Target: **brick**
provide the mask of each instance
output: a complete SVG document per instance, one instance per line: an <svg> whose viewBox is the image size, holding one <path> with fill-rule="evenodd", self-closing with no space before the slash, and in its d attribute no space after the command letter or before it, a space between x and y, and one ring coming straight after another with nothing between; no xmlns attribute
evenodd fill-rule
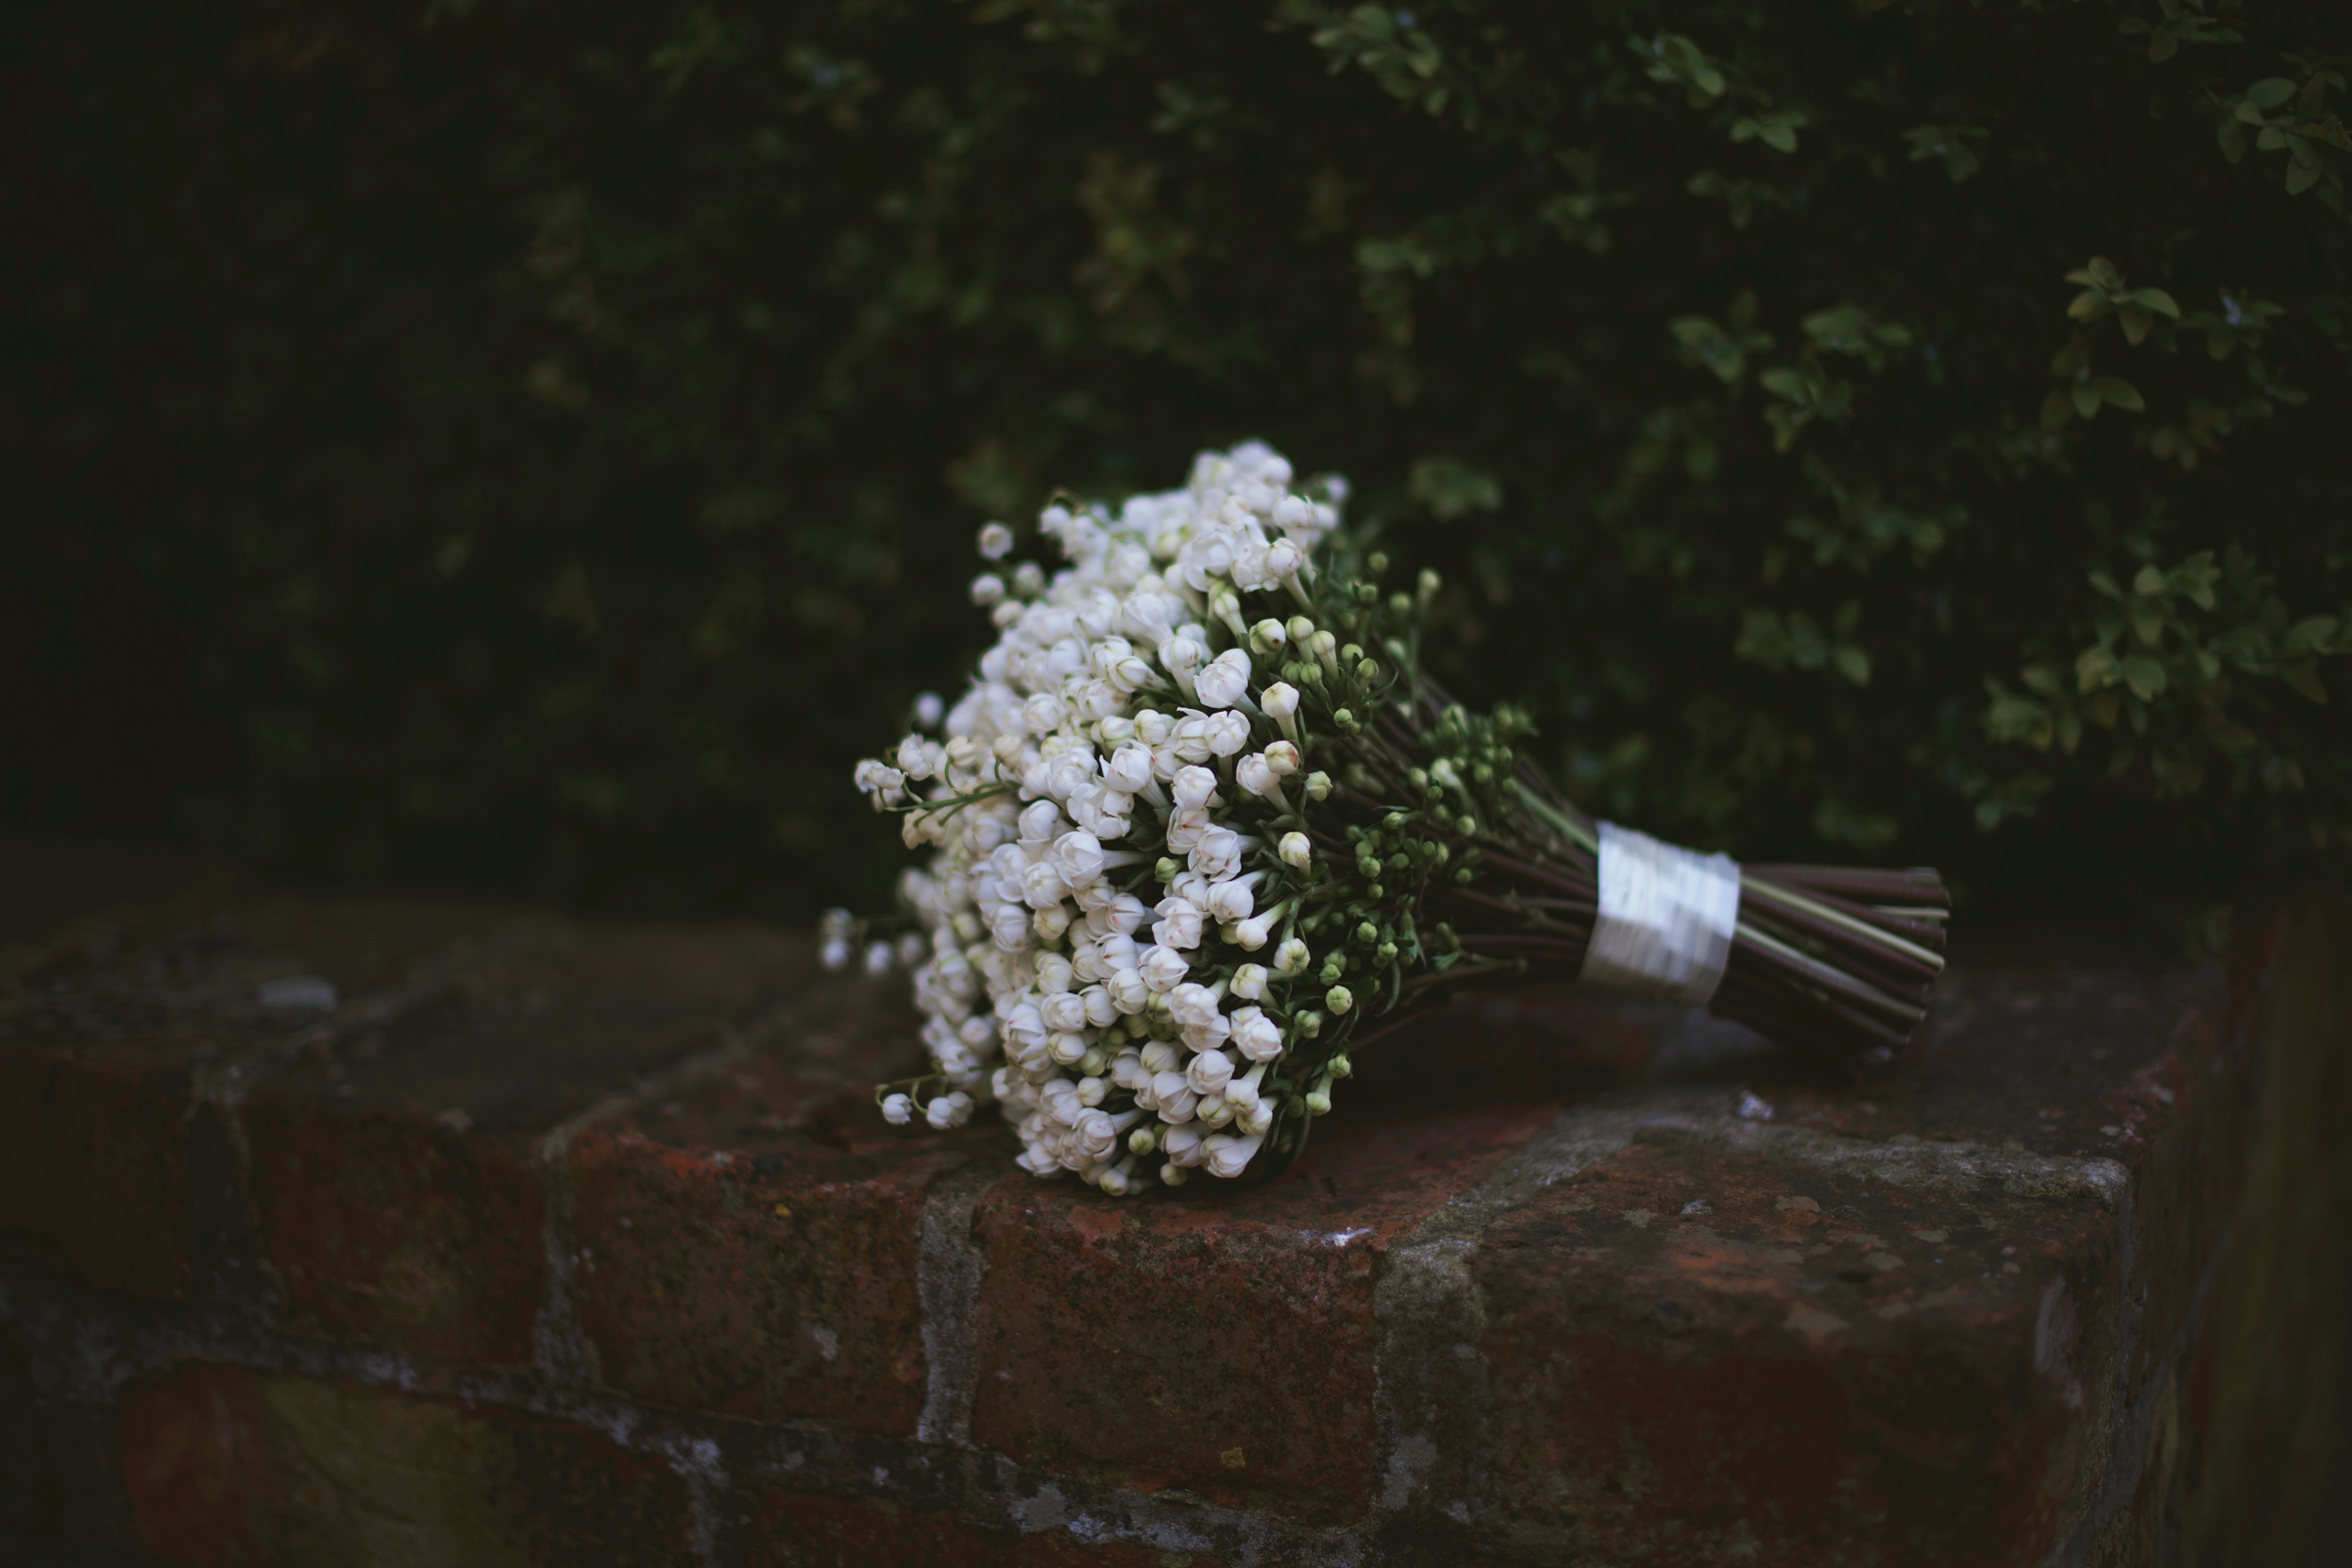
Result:
<svg viewBox="0 0 2352 1568"><path fill-rule="evenodd" d="M1009 1175L981 1200L975 1227L989 1259L979 1305L975 1438L1026 1463L1132 1488L1186 1487L1218 1500L1325 1523L1353 1518L1369 1506L1376 1444L1373 1293L1386 1248L1489 1172L1557 1114L1557 1105L1475 1104L1425 1111L1371 1109L1325 1128L1291 1172L1265 1187L1221 1190L1207 1181L1169 1195L1117 1202L1073 1185Z"/></svg>
<svg viewBox="0 0 2352 1568"><path fill-rule="evenodd" d="M659 1460L625 1452L602 1436L567 1422L348 1383L196 1364L130 1392L122 1418L123 1467L141 1538L158 1561L193 1568L262 1562L389 1561L516 1565L683 1565L695 1560L685 1479Z"/></svg>
<svg viewBox="0 0 2352 1568"><path fill-rule="evenodd" d="M1022 1534L978 1526L952 1513L884 1499L853 1499L778 1489L762 1489L753 1493L749 1538L742 1557L748 1568L1224 1568L1224 1560L1213 1555L1159 1549L1132 1542L1082 1540L1064 1527Z"/></svg>
<svg viewBox="0 0 2352 1568"><path fill-rule="evenodd" d="M2040 1561L2059 1537L2106 1455L2093 1442L2110 1400L2122 1243L2112 1215L2084 1199L1903 1187L1662 1135L1588 1167L1488 1227L1474 1265L1487 1312L1480 1347L1496 1391L1495 1493L1505 1541L1532 1555L1771 1563Z"/></svg>
<svg viewBox="0 0 2352 1568"><path fill-rule="evenodd" d="M187 1075L168 1054L129 1046L95 1044L0 1052L0 1229L20 1259L76 1282L153 1300L183 1301L193 1293L198 1260L190 1178L192 1130Z"/></svg>
<svg viewBox="0 0 2352 1568"><path fill-rule="evenodd" d="M849 1069L882 1054L914 1052L912 1020L895 1007L870 1014L854 1007L761 1057L734 1065L693 1089L581 1134L570 1155L578 1314L609 1384L656 1404L759 1419L822 1417L872 1432L911 1433L926 1391L917 1264L922 1206L931 1183L979 1150L1005 1158L1003 1134L982 1127L951 1138L898 1136L835 1077L810 1075L811 1061Z"/></svg>
<svg viewBox="0 0 2352 1568"><path fill-rule="evenodd" d="M457 1129L410 1114L328 1109L308 1099L273 1094L255 1098L245 1109L262 1239L296 1328L374 1343L410 1355L491 1364L525 1364L532 1359L545 1273L544 1199L524 1141L515 1137Z"/></svg>

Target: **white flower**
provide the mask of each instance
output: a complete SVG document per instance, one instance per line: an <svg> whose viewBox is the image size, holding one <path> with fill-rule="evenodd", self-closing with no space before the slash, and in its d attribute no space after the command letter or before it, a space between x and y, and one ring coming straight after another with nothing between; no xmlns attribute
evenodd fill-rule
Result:
<svg viewBox="0 0 2352 1568"><path fill-rule="evenodd" d="M1172 794L1179 809L1191 810L1209 806L1214 795L1217 781L1215 774L1206 767L1189 766L1178 770L1173 782Z"/></svg>
<svg viewBox="0 0 2352 1568"><path fill-rule="evenodd" d="M1190 966L1181 953L1168 947L1156 943L1142 955L1138 968L1147 987L1155 992L1167 992L1181 983Z"/></svg>
<svg viewBox="0 0 2352 1568"><path fill-rule="evenodd" d="M1104 779L1113 787L1129 795L1157 793L1150 748L1131 740L1119 746L1103 767Z"/></svg>
<svg viewBox="0 0 2352 1568"><path fill-rule="evenodd" d="M1222 1094L1232 1076L1233 1060L1219 1050L1210 1050L1195 1055L1186 1071L1186 1081L1203 1097Z"/></svg>
<svg viewBox="0 0 2352 1568"><path fill-rule="evenodd" d="M1293 831L1284 834L1278 843L1278 853L1285 863L1301 869L1307 868L1312 858L1312 843L1303 832Z"/></svg>
<svg viewBox="0 0 2352 1568"><path fill-rule="evenodd" d="M1263 1000L1269 976L1264 967L1254 963L1246 963L1236 969L1228 988L1231 994L1244 1000Z"/></svg>
<svg viewBox="0 0 2352 1568"><path fill-rule="evenodd" d="M1208 913L1220 921L1227 923L1247 919L1254 910L1254 899L1251 885L1256 879L1255 873L1246 877L1238 877L1215 884L1208 893Z"/></svg>
<svg viewBox="0 0 2352 1568"><path fill-rule="evenodd" d="M1204 1025L1219 1012L1218 995L1209 987L1195 983L1186 983L1175 986L1170 993L1170 1013L1178 1024L1188 1026Z"/></svg>
<svg viewBox="0 0 2352 1568"><path fill-rule="evenodd" d="M1240 1176L1263 1141L1259 1136L1236 1137L1216 1134L1204 1140L1205 1162L1211 1175L1229 1179Z"/></svg>
<svg viewBox="0 0 2352 1568"><path fill-rule="evenodd" d="M1108 980L1106 987L1118 1012L1124 1015L1132 1016L1142 1013L1148 1003L1150 988L1139 969L1129 968L1113 971Z"/></svg>
<svg viewBox="0 0 2352 1568"><path fill-rule="evenodd" d="M1189 852L1189 863L1192 868L1211 882L1224 881L1240 869L1241 857L1250 844L1243 836L1227 827L1213 826L1204 831Z"/></svg>
<svg viewBox="0 0 2352 1568"><path fill-rule="evenodd" d="M1167 848L1174 852L1188 853L1196 847L1202 837L1212 826L1207 807L1176 811L1171 814L1166 835Z"/></svg>
<svg viewBox="0 0 2352 1568"><path fill-rule="evenodd" d="M1268 1062L1282 1053L1283 1042L1279 1026L1260 1008L1253 1006L1238 1009L1230 1018L1232 1045L1245 1057L1254 1062Z"/></svg>
<svg viewBox="0 0 2352 1568"><path fill-rule="evenodd" d="M1290 807L1277 772L1265 753L1254 753L1241 758L1235 767L1235 780L1245 790L1267 800L1280 811L1288 813Z"/></svg>
<svg viewBox="0 0 2352 1568"><path fill-rule="evenodd" d="M913 1104L909 1096L901 1092L891 1094L883 1101L881 1108L885 1121L893 1125L906 1125L911 1120Z"/></svg>
<svg viewBox="0 0 2352 1568"><path fill-rule="evenodd" d="M1190 1121L1197 1104L1198 1095L1182 1073L1167 1071L1156 1075L1151 1086L1158 1108L1157 1114L1162 1121L1174 1124Z"/></svg>
<svg viewBox="0 0 2352 1568"><path fill-rule="evenodd" d="M989 919L989 925L995 946L1006 952L1024 951L1031 945L1031 928L1028 915L1021 906L1007 903L999 905Z"/></svg>
<svg viewBox="0 0 2352 1568"><path fill-rule="evenodd" d="M1042 911L1056 907L1067 894L1068 888L1061 872L1050 859L1028 866L1022 874L1021 886L1024 902L1034 910Z"/></svg>
<svg viewBox="0 0 2352 1568"><path fill-rule="evenodd" d="M1205 725L1205 736L1210 755L1228 758L1243 750L1249 743L1249 727L1247 719L1239 712L1227 711L1210 715Z"/></svg>
<svg viewBox="0 0 2352 1568"><path fill-rule="evenodd" d="M1131 894L1121 894L1104 910L1104 925L1107 931L1124 936L1130 936L1142 925L1149 911L1140 899Z"/></svg>
<svg viewBox="0 0 2352 1568"><path fill-rule="evenodd" d="M1064 880L1074 887L1090 883L1099 876L1105 868L1105 857L1101 840L1091 833L1073 830L1055 840L1055 863Z"/></svg>
<svg viewBox="0 0 2352 1568"><path fill-rule="evenodd" d="M1240 649L1230 649L1201 669L1194 678L1196 690L1204 705L1219 709L1231 708L1245 697L1251 669L1249 655Z"/></svg>
<svg viewBox="0 0 2352 1568"><path fill-rule="evenodd" d="M1002 522L991 521L985 524L979 531L977 538L977 551L984 559L994 561L1003 559L1013 548L1014 537L1010 530Z"/></svg>
<svg viewBox="0 0 2352 1568"><path fill-rule="evenodd" d="M1162 947L1182 950L1197 948L1204 930L1202 912L1187 900L1173 897L1162 900L1157 909L1159 919L1154 930L1155 940Z"/></svg>

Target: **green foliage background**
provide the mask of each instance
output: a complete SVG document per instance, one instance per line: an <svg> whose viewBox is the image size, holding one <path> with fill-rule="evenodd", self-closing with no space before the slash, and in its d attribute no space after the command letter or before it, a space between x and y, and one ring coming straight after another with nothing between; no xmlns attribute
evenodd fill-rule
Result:
<svg viewBox="0 0 2352 1568"><path fill-rule="evenodd" d="M16 14L6 86L8 336L0 410L9 540L0 622L15 704L0 812L56 829L195 834L320 880L410 878L635 908L771 910L876 897L902 851L848 790L848 765L982 643L961 592L979 520L1027 517L1056 483L1095 493L1175 483L1196 447L1263 434L1306 467L1342 470L1402 562L1447 571L1441 664L1468 695L1529 700L1558 773L1594 809L1744 856L1937 861L1987 899L2202 892L2352 845L2352 565L2346 89L2352 9L2316 0L1795 0L1783 4L1424 0L1406 11L1279 0L854 0L835 6L289 0L182 8L93 2Z"/></svg>

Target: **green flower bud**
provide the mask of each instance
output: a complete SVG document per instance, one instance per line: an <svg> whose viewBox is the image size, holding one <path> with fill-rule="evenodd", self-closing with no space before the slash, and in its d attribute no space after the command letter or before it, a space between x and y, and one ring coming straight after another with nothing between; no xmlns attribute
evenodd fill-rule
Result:
<svg viewBox="0 0 2352 1568"><path fill-rule="evenodd" d="M1304 1103L1309 1115L1318 1117L1330 1113L1331 1100L1328 1087L1318 1087L1305 1096Z"/></svg>
<svg viewBox="0 0 2352 1568"><path fill-rule="evenodd" d="M1352 1074L1352 1064L1346 1054L1343 1053L1333 1056L1328 1065L1328 1070L1331 1077L1338 1079L1345 1079Z"/></svg>
<svg viewBox="0 0 2352 1568"><path fill-rule="evenodd" d="M1352 1008L1354 998L1348 987L1343 985L1332 986L1326 995L1327 1005L1334 1015L1344 1015Z"/></svg>
<svg viewBox="0 0 2352 1568"><path fill-rule="evenodd" d="M1309 802L1320 802L1328 798L1332 787L1328 774L1319 770L1308 773L1304 785L1304 791Z"/></svg>
<svg viewBox="0 0 2352 1568"><path fill-rule="evenodd" d="M1312 621L1303 615L1293 615L1287 624L1286 631L1292 645L1304 649L1308 647L1317 631Z"/></svg>
<svg viewBox="0 0 2352 1568"><path fill-rule="evenodd" d="M1476 818L1466 814L1458 818L1455 825L1458 832L1465 836L1475 835L1479 829Z"/></svg>

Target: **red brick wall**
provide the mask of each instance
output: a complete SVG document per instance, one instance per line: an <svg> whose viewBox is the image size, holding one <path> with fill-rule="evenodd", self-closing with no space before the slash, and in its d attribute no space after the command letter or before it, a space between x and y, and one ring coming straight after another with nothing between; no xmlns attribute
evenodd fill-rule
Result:
<svg viewBox="0 0 2352 1568"><path fill-rule="evenodd" d="M871 1116L861 1087L913 1059L909 1020L881 987L817 980L799 938L753 929L620 930L416 906L306 905L207 892L134 908L0 956L0 1543L192 1564L340 1562L1122 1564L1417 1561L2018 1564L2149 1561L2182 1505L2180 1387L2258 1127L2276 931L2303 969L2331 962L2315 915L2267 931L2228 969L1980 956L1953 975L1913 1060L1860 1084L1805 1081L1678 1014L1539 997L1481 1002L1395 1039L1281 1182L1119 1202L1011 1172L1001 1129L905 1137ZM294 973L333 982L331 1012L263 1009L257 986ZM2317 1104L2270 1106L2264 1137Z"/></svg>

